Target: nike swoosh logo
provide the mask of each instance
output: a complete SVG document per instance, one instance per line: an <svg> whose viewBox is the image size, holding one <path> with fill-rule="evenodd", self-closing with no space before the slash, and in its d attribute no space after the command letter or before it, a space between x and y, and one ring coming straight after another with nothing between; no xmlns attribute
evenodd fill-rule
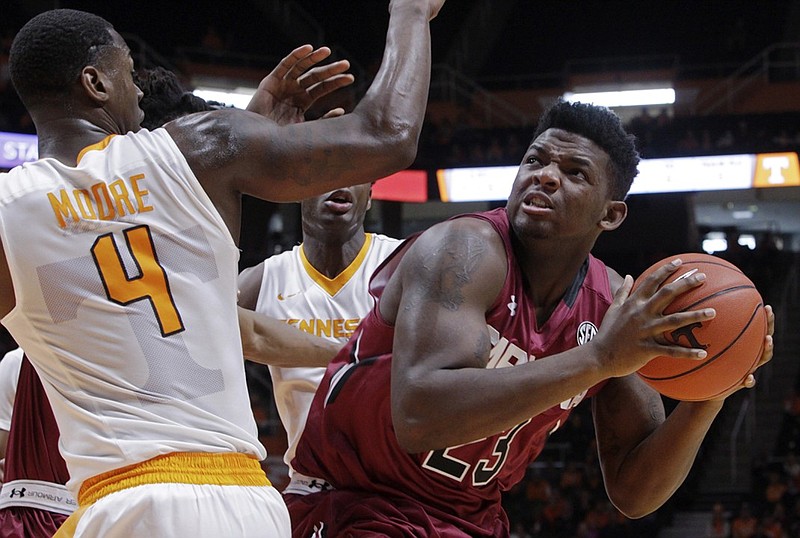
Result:
<svg viewBox="0 0 800 538"><path fill-rule="evenodd" d="M285 296L283 294L279 293L278 292L277 298L279 301L283 301L287 299L297 295L301 293L302 292L294 292L296 293L292 293Z"/></svg>

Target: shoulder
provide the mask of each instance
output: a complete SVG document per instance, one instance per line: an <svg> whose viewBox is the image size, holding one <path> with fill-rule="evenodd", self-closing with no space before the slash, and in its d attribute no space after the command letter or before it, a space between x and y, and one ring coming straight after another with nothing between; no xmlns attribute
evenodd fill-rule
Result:
<svg viewBox="0 0 800 538"><path fill-rule="evenodd" d="M260 292L265 268L265 262L262 262L257 265L247 268L240 272L237 280L238 292L238 305L249 310L255 310Z"/></svg>
<svg viewBox="0 0 800 538"><path fill-rule="evenodd" d="M165 124L163 128L169 134L192 167L201 170L213 170L221 168L236 158L250 142L250 138L244 133L251 132L253 123L261 125L269 123L265 120L260 122L253 113L233 108L227 108L218 110L194 113L176 119Z"/></svg>
<svg viewBox="0 0 800 538"><path fill-rule="evenodd" d="M421 234L410 248L407 257L414 266L422 266L425 270L436 267L442 270L454 271L457 278L459 271L463 273L479 273L481 278L504 279L506 275L507 263L505 244L497 229L489 221L479 218L467 216L448 220L433 226Z"/></svg>

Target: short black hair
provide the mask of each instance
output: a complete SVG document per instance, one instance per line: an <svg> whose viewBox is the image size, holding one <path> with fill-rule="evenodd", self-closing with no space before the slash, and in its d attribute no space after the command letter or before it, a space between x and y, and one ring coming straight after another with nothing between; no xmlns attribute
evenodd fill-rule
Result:
<svg viewBox="0 0 800 538"><path fill-rule="evenodd" d="M101 17L82 11L67 9L56 9L41 13L30 20L21 28L12 42L9 58L11 80L21 100L28 108L43 99L61 97L69 94L78 78L82 69L96 60L105 46L114 44L112 33L113 25Z"/></svg>
<svg viewBox="0 0 800 538"><path fill-rule="evenodd" d="M615 200L624 200L638 171L637 167L640 159L633 135L626 132L619 117L612 111L605 107L579 102L568 102L559 98L541 116L534 134L534 140L548 129L554 128L577 134L593 141L609 155L611 166L611 198Z"/></svg>
<svg viewBox="0 0 800 538"><path fill-rule="evenodd" d="M194 95L184 87L177 74L163 67L159 66L151 69L139 69L134 74L134 81L144 94L138 106L144 111L144 118L141 124L142 127L151 130L162 126L166 123L177 118L192 113L210 110L217 108L200 97Z"/></svg>

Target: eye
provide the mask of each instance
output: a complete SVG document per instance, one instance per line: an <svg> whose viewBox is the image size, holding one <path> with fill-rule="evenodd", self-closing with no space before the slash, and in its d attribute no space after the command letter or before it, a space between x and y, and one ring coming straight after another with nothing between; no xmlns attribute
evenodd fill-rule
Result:
<svg viewBox="0 0 800 538"><path fill-rule="evenodd" d="M525 163L531 165L541 165L542 161L535 155L528 155L525 159Z"/></svg>
<svg viewBox="0 0 800 538"><path fill-rule="evenodd" d="M569 171L568 170L568 174L581 180L585 180L587 179L587 175L583 170L579 169L574 169Z"/></svg>

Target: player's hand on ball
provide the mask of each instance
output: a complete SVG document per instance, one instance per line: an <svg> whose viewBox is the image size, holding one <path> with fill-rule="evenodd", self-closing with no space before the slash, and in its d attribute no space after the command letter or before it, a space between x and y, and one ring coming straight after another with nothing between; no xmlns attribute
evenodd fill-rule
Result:
<svg viewBox="0 0 800 538"><path fill-rule="evenodd" d="M752 371L746 377L740 385L734 387L728 391L712 399L715 400L722 400L744 388L749 389L754 388L756 384L755 373L758 369L767 363L772 359L774 350L774 338L773 340L775 317L771 305L766 305L765 309L767 316L767 334L764 340L764 347L759 361Z"/></svg>
<svg viewBox="0 0 800 538"><path fill-rule="evenodd" d="M663 337L664 333L695 323L700 323L713 319L717 312L708 308L664 315L664 310L680 295L703 284L706 275L698 272L666 284L667 279L680 267L681 261L677 260L663 265L638 283L633 290L633 277L626 276L602 322L597 334L591 343L599 348L601 367L612 377L620 377L635 372L655 356L695 359L703 359L706 355L705 350L669 344Z"/></svg>

